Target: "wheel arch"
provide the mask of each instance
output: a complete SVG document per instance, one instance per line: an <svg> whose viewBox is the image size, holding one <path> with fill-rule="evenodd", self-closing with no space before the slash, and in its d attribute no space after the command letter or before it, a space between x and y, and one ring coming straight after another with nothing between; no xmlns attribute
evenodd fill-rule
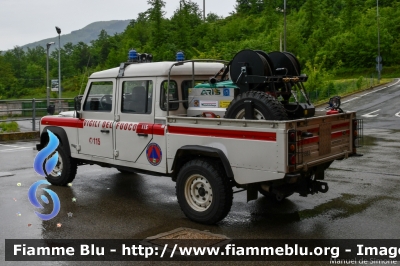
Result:
<svg viewBox="0 0 400 266"><path fill-rule="evenodd" d="M54 135L56 135L59 140L62 147L63 147L69 157L71 154L70 147L68 138L66 133L64 129L59 127L57 127L49 126L44 128L42 133L40 137L40 141L42 149L49 141L48 132L46 131L50 130Z"/></svg>
<svg viewBox="0 0 400 266"><path fill-rule="evenodd" d="M172 167L173 174L172 178L175 182L179 171L175 171L185 164L189 160L199 157L207 157L218 158L222 164L224 168L226 174L229 179L234 177L232 169L228 159L223 151L217 148L205 146L195 145L186 145L177 150Z"/></svg>

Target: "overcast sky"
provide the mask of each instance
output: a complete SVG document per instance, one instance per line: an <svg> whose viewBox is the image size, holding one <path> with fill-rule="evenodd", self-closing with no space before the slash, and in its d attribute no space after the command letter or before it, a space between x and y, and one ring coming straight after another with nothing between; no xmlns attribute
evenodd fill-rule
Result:
<svg viewBox="0 0 400 266"><path fill-rule="evenodd" d="M62 31L61 36L82 28L93 22L102 21L136 19L138 13L145 11L149 8L146 0L42 0L0 0L0 51L11 49L15 46L21 46L44 39L58 36L54 26L60 27ZM206 13L213 12L225 17L234 10L235 0L206 0ZM164 0L165 4L166 17L170 17L179 6L179 0ZM203 8L203 0L191 0L198 3L201 9Z"/></svg>

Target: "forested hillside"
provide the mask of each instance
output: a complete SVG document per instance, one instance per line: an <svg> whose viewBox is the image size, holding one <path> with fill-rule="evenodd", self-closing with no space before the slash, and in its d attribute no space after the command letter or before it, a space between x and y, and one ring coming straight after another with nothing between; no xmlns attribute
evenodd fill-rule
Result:
<svg viewBox="0 0 400 266"><path fill-rule="evenodd" d="M79 43L80 41L88 44L91 41L97 39L99 34L101 30L105 30L109 35L114 35L115 33L119 33L123 32L126 28L130 21L131 20L115 20L111 21L102 21L94 22L90 24L79 30L75 30L68 34L62 34L61 36L63 45L69 42L73 44ZM47 43L52 42L58 43L58 37L55 30L53 35L56 37L46 39L32 43L21 46L26 50L28 48L34 48L37 46L41 46L45 47ZM56 50L56 46L51 46L50 51Z"/></svg>
<svg viewBox="0 0 400 266"><path fill-rule="evenodd" d="M182 0L171 18L166 18L163 10L167 2L159 0L148 0L149 9L134 18L123 33L110 36L104 31L89 45L82 43L75 44L67 43L61 49L62 84L66 91L79 90L82 82L91 72L117 66L127 60L127 53L132 47L141 52L152 53L155 61L174 60L176 52L180 50L184 51L187 58L210 58L230 60L240 49L254 49L272 51L280 49L280 36L283 36L283 0L238 0L233 12L226 18L219 17L212 12L207 15L205 22L202 18L202 12L198 4L189 0ZM336 71L349 72L361 69L375 70L377 52L377 13L376 0L287 0L287 50L297 55L301 62L304 73L320 71L323 78L332 78ZM25 52L19 46L0 55L0 94L2 98L17 97L32 89L43 90L45 86L46 53L45 48L38 46ZM386 67L400 65L400 1L380 0L379 5L380 45L384 68L383 75ZM58 51L53 51L50 59L51 78L58 78Z"/></svg>

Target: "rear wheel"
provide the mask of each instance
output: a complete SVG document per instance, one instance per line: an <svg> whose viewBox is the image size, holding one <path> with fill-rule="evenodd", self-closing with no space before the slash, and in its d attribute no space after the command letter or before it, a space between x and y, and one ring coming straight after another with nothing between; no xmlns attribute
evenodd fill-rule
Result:
<svg viewBox="0 0 400 266"><path fill-rule="evenodd" d="M58 161L54 169L49 173L48 174L46 178L48 182L49 182L53 185L61 186L65 186L73 181L76 175L77 171L77 164L75 160L69 156L61 145L55 150L58 152Z"/></svg>
<svg viewBox="0 0 400 266"><path fill-rule="evenodd" d="M249 91L239 95L231 102L226 111L225 118L240 119L245 119L246 113L245 114L246 101L251 101L253 109L253 119L258 120L287 120L288 118L287 114L283 106L277 99L270 95L264 92L256 91Z"/></svg>
<svg viewBox="0 0 400 266"><path fill-rule="evenodd" d="M232 204L233 194L232 188L228 179L220 167L202 159L198 159L187 162L181 169L177 177L176 192L179 204L185 215L190 219L197 222L207 224L213 224L225 218L229 212Z"/></svg>

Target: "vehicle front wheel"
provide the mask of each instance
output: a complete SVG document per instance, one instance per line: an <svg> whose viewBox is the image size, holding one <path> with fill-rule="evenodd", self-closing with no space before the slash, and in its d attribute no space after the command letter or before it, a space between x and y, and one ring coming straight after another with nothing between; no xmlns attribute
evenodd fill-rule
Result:
<svg viewBox="0 0 400 266"><path fill-rule="evenodd" d="M214 165L206 160L201 159L197 159L188 162L182 167L177 177L176 192L179 204L182 210L187 217L193 221L205 224L213 224L218 222L226 217L230 210L232 205L233 193L231 185L225 174L218 165Z"/></svg>
<svg viewBox="0 0 400 266"><path fill-rule="evenodd" d="M73 181L76 175L77 169L77 164L75 160L68 155L61 145L57 147L58 157L58 161L55 167L52 172L48 173L47 178L46 176L47 181L51 183L52 185L61 186L65 186Z"/></svg>

